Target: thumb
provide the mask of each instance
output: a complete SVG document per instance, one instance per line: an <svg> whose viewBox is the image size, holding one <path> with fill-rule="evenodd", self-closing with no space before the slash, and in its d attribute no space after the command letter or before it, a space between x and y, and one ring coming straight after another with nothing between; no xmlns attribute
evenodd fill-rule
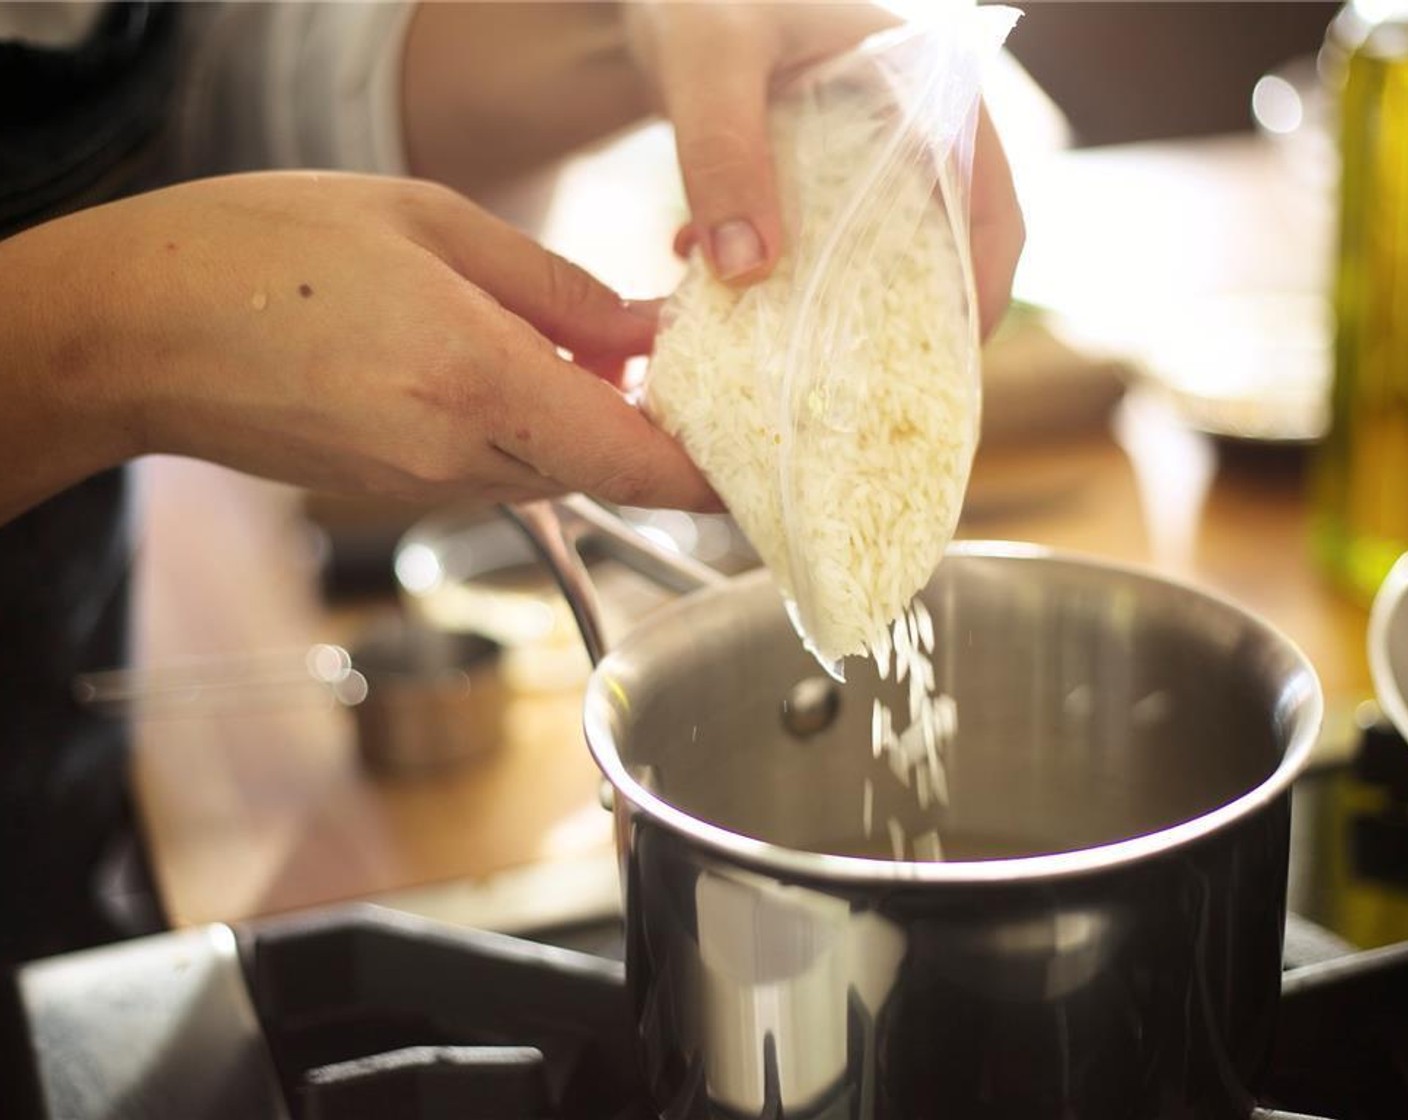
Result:
<svg viewBox="0 0 1408 1120"><path fill-rule="evenodd" d="M662 99L674 125L680 165L694 225L714 275L729 283L747 283L765 276L776 262L782 239L774 166L769 140L767 110L771 63L770 53L757 36L726 35L713 28L699 28L690 41L663 44L658 72Z"/></svg>

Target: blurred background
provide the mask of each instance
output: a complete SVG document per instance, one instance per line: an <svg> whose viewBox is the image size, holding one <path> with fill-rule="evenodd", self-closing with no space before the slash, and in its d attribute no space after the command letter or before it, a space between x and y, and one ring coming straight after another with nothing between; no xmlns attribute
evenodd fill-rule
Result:
<svg viewBox="0 0 1408 1120"><path fill-rule="evenodd" d="M1292 60L1317 53L1339 4L1320 2L1208 2L1202 3L1041 0L1021 6L1024 14L1008 43L1010 50L1070 122L1072 143L1082 146L1244 131L1253 128L1252 93L1258 80Z"/></svg>

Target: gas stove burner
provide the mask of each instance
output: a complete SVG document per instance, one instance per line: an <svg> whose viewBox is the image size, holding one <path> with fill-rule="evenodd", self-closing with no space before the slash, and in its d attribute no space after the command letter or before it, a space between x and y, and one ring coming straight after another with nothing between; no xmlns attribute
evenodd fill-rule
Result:
<svg viewBox="0 0 1408 1120"><path fill-rule="evenodd" d="M1295 1113L1338 1120L1374 1120L1408 1114L1408 943L1355 954L1293 970L1284 974L1275 1048L1263 1095L1269 1102Z"/></svg>
<svg viewBox="0 0 1408 1120"><path fill-rule="evenodd" d="M371 907L352 907L308 918L178 931L40 962L21 969L17 985L31 1100L13 1109L11 1060L1 1056L7 1120L193 1120L652 1120L646 1085L638 1071L624 971L620 963L550 945L454 928ZM1379 1120L1408 1113L1408 944L1294 967L1285 973L1276 1049L1251 1120ZM703 1104L702 1073L693 1069L682 1079L697 1086L658 1120L717 1120ZM860 1105L850 1098L821 1103L805 1120L852 1120ZM785 1120L776 1109L730 1120ZM1306 953L1307 931L1297 928L1288 943Z"/></svg>
<svg viewBox="0 0 1408 1120"><path fill-rule="evenodd" d="M369 909L268 926L241 939L251 993L285 1093L301 1120L419 1120L423 1117L633 1120L630 1104L646 1095L635 1069L622 965L498 935L450 929Z"/></svg>

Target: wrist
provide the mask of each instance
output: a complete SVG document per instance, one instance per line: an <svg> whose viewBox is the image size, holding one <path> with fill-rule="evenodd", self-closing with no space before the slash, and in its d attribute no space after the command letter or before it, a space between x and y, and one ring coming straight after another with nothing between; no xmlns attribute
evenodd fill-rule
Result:
<svg viewBox="0 0 1408 1120"><path fill-rule="evenodd" d="M0 520L90 475L143 452L138 410L121 361L120 310L115 306L116 266L102 261L101 242L82 229L84 214L51 221L0 242L0 473Z"/></svg>

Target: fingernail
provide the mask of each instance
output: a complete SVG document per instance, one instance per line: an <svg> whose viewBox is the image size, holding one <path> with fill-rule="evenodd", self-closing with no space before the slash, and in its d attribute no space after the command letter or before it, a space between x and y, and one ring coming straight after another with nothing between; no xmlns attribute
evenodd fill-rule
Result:
<svg viewBox="0 0 1408 1120"><path fill-rule="evenodd" d="M622 300L622 307L626 312L636 317L647 321L653 324L658 321L661 310L665 302L664 298L654 298L641 300Z"/></svg>
<svg viewBox="0 0 1408 1120"><path fill-rule="evenodd" d="M763 261L763 246L757 231L750 222L744 219L733 219L720 224L711 230L711 248L716 271L722 280L732 280L757 268Z"/></svg>

